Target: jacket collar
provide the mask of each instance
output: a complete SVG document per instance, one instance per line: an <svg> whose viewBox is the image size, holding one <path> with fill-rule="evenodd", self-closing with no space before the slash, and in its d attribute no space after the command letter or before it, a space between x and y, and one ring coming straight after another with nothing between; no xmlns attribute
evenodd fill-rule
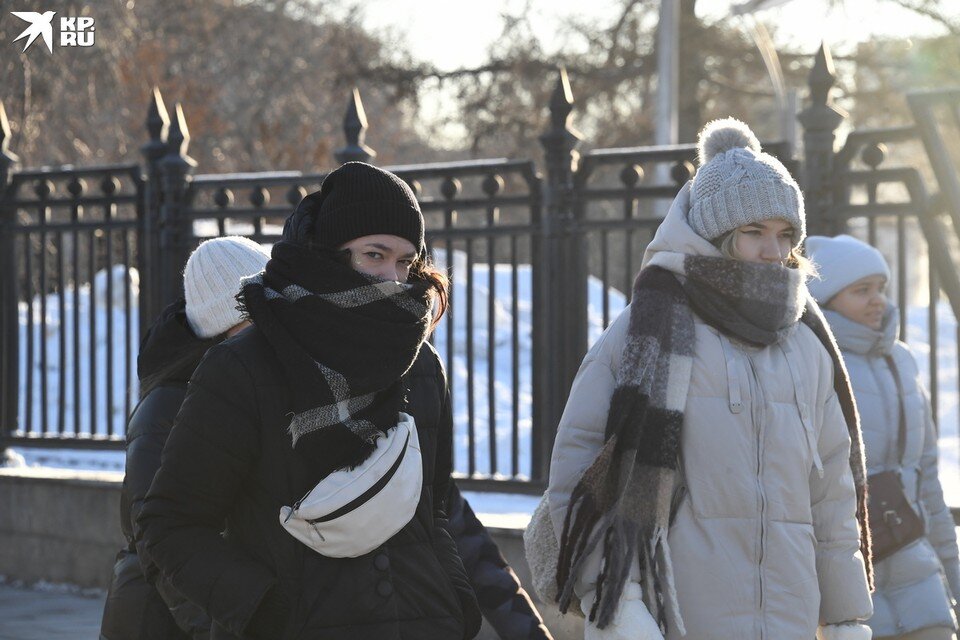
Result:
<svg viewBox="0 0 960 640"><path fill-rule="evenodd" d="M837 312L823 307L823 313L829 324L842 351L848 351L859 355L876 356L884 356L890 354L899 332L899 316L897 307L893 303L888 303L880 330L874 330L867 326L851 320Z"/></svg>

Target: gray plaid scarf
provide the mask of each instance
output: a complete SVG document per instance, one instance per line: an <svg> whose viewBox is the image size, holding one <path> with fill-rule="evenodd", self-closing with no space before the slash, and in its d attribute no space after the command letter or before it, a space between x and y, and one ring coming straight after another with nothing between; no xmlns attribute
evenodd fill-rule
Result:
<svg viewBox="0 0 960 640"><path fill-rule="evenodd" d="M633 563L639 561L645 604L665 632L667 603L674 615L671 623L684 635L673 578L668 537L678 478L681 433L695 352L694 313L725 334L761 347L783 341L796 327L798 319L810 326L831 355L835 368L835 384L853 443L850 460L857 489L859 519L864 557L869 559L869 539L866 526L865 467L856 407L839 351L817 306L807 295L800 272L785 267L660 251L640 273L634 286L628 333L605 428L605 443L572 492L561 536L557 576L560 608L564 613L571 602L575 582L586 560L602 541L604 561L596 583L596 597L589 617L601 630L611 623Z"/></svg>
<svg viewBox="0 0 960 640"><path fill-rule="evenodd" d="M275 244L265 272L243 279L239 300L242 309L271 344L285 372L285 380L291 391L291 419L288 430L293 448L308 458L318 480L336 469L357 466L374 449L377 436L396 425L404 394L402 378L415 361L429 328L432 299L426 283L381 281L351 269L331 252L311 250L299 244L284 241Z"/></svg>

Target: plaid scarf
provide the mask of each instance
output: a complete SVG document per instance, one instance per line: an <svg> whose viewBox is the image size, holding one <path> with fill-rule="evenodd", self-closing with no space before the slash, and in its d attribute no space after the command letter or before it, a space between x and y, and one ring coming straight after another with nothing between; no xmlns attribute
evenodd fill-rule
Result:
<svg viewBox="0 0 960 640"><path fill-rule="evenodd" d="M406 284L375 279L352 269L331 252L311 250L298 243L282 241L273 246L272 256L264 272L241 280L240 310L263 332L281 362L292 400L288 430L293 448L308 459L318 481L334 470L357 466L374 450L376 438L396 424L403 400L402 376L411 368L428 333L432 301L427 285L421 282Z"/></svg>
<svg viewBox="0 0 960 640"><path fill-rule="evenodd" d="M800 272L785 267L660 251L640 273L634 285L628 333L605 428L605 443L572 492L561 536L557 576L560 609L564 613L570 604L576 579L587 558L602 541L604 561L596 583L596 595L589 619L602 629L612 621L633 562L639 562L645 604L666 633L666 600L675 614L672 623L682 635L685 631L677 604L668 543L669 526L676 507L681 432L695 353L695 314L725 334L754 345L766 346L782 342L802 321L812 329L832 357L835 385L852 442L850 459L857 495L857 514L868 578L872 578L866 512L866 475L859 421L846 371L832 335L815 302L808 297Z"/></svg>

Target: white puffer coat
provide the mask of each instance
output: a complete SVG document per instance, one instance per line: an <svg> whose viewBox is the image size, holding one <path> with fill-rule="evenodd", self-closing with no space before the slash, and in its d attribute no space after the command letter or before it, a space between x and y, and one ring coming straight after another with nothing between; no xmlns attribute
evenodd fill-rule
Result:
<svg viewBox="0 0 960 640"><path fill-rule="evenodd" d="M960 566L953 519L944 501L937 468L937 433L926 394L920 382L917 364L907 346L896 340L899 326L897 309L891 304L884 317L884 327L878 332L832 311L823 311L843 352L860 413L869 474L897 469L914 508L925 520L926 536L875 565L874 616L868 621L876 637L899 635L928 627L956 627L949 595L960 589ZM891 354L903 387L902 399L907 433L903 458L899 458L898 442L899 412L897 388L885 358Z"/></svg>
<svg viewBox="0 0 960 640"><path fill-rule="evenodd" d="M733 342L696 317L696 352L682 433L682 475L686 491L670 529L669 540L679 608L690 640L810 640L819 624L869 618L872 610L859 543L855 493L848 461L850 439L833 386L832 360L811 330L802 325L780 345L757 349ZM619 316L587 354L576 377L561 421L553 453L549 487L551 518L559 535L572 489L603 443L604 428L628 327L629 307ZM648 250L645 262L658 250L719 256L716 248L695 234L685 221L688 188L682 190ZM596 580L601 557L598 549L579 577L578 594L584 595ZM672 627L666 639L682 637Z"/></svg>

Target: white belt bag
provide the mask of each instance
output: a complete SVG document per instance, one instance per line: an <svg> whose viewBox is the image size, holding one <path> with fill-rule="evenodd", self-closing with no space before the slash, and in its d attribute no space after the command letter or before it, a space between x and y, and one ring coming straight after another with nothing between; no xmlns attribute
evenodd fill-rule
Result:
<svg viewBox="0 0 960 640"><path fill-rule="evenodd" d="M339 470L325 477L293 507L282 506L279 516L282 526L299 541L326 557L358 557L374 550L396 534L413 518L421 494L423 474L420 446L415 422L412 416L400 412L397 426L376 441L376 449L362 464L351 470Z"/></svg>

